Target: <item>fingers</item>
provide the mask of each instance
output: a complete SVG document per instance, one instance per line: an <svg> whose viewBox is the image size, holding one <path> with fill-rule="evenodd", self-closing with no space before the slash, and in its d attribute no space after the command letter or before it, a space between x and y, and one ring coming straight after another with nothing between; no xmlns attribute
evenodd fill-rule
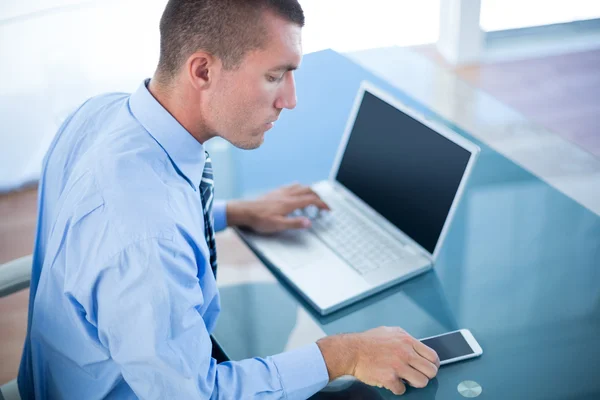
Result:
<svg viewBox="0 0 600 400"><path fill-rule="evenodd" d="M302 229L310 227L311 223L309 219L305 217L278 217L274 219L274 230L281 231L291 229Z"/></svg>
<svg viewBox="0 0 600 400"><path fill-rule="evenodd" d="M424 388L438 374L439 360L437 354L431 349L412 337L405 331L397 327L380 327L365 332L360 336L356 336L361 339L359 349L367 356L359 357L359 361L354 369L355 376L363 382L385 386L395 394L399 395L405 392L408 385L418 388Z"/></svg>
<svg viewBox="0 0 600 400"><path fill-rule="evenodd" d="M428 379L432 379L436 376L438 371L438 367L433 363L419 355L420 354L415 354L414 358L410 360L408 364L417 371L423 375Z"/></svg>
<svg viewBox="0 0 600 400"><path fill-rule="evenodd" d="M291 207L295 207L292 209L297 209L306 207L310 205L314 205L321 209L326 210L330 210L329 206L324 202L320 198L317 193L307 186L301 185L297 183L293 183L293 184L283 187L283 190L290 196L292 196L290 203Z"/></svg>
<svg viewBox="0 0 600 400"><path fill-rule="evenodd" d="M281 189L290 193L297 193L299 189L303 189L301 188L305 187L296 182L293 183L288 185L283 186Z"/></svg>
<svg viewBox="0 0 600 400"><path fill-rule="evenodd" d="M301 185L297 183L285 187L288 192L288 193L296 195L299 194L308 194L312 193L312 189L310 187Z"/></svg>
<svg viewBox="0 0 600 400"><path fill-rule="evenodd" d="M418 388L422 388L426 387L428 383L430 378L422 373L422 372L416 369L410 365L405 364L403 368L399 372L399 376L406 381L413 387ZM420 357L419 355L415 357Z"/></svg>
<svg viewBox="0 0 600 400"><path fill-rule="evenodd" d="M289 204L292 210L305 208L311 205L313 205L322 210L330 210L329 206L315 193L311 191L311 193L298 196L290 200Z"/></svg>
<svg viewBox="0 0 600 400"><path fill-rule="evenodd" d="M430 362L436 366L436 368L439 368L440 364L439 358L436 352L432 349L421 342L417 340L414 341L413 347L417 353Z"/></svg>
<svg viewBox="0 0 600 400"><path fill-rule="evenodd" d="M391 391L396 395L401 395L405 393L406 391L406 387L404 383L395 374L387 380L384 384L384 388L385 387Z"/></svg>

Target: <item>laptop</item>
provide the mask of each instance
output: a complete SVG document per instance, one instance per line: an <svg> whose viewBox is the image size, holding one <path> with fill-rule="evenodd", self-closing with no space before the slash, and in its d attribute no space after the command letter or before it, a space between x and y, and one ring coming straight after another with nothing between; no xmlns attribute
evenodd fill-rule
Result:
<svg viewBox="0 0 600 400"><path fill-rule="evenodd" d="M323 316L427 271L434 266L480 149L474 144L445 126L430 120L368 82L362 82L356 98L329 179L315 183L311 186L333 210L326 215L315 209L299 210L295 213L309 215L313 225L307 230L293 230L269 236L246 231L239 231L242 238L267 264L286 280Z"/></svg>

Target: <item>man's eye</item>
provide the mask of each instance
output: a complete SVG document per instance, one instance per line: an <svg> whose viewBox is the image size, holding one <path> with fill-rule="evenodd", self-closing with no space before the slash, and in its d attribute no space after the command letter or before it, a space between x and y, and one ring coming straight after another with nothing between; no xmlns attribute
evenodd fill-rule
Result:
<svg viewBox="0 0 600 400"><path fill-rule="evenodd" d="M268 74L267 79L268 81L274 83L272 82L277 82L281 80L283 78L282 76L280 77L277 76L277 77L269 75Z"/></svg>

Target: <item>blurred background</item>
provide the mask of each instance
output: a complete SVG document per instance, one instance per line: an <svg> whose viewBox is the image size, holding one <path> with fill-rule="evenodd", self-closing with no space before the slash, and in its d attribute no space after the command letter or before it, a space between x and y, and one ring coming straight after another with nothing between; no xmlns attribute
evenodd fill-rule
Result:
<svg viewBox="0 0 600 400"><path fill-rule="evenodd" d="M90 96L107 91L134 91L144 77L151 76L158 60L158 22L166 0L3 0L0 4L0 142L0 192L7 192L37 180L43 156L57 129L69 112ZM433 45L421 51L427 56L441 55L438 61L458 65L496 62L553 55L592 49L600 44L600 24L593 20L600 17L600 2L592 0L549 1L537 0L475 0L471 1L419 0L355 0L303 0L307 20L303 40L305 53L331 48L342 53L389 46L412 46ZM223 197L239 195L228 185L220 190ZM444 48L435 45L439 38Z"/></svg>
<svg viewBox="0 0 600 400"><path fill-rule="evenodd" d="M301 0L307 20L303 35L304 53L310 53L328 48L363 61L371 49L395 48L398 59L378 73L384 75L405 68L413 73L399 84L410 95L419 96L418 88L443 85L445 102L456 110L476 94L489 103L493 101L520 116L510 127L486 113L485 106L464 128L485 141L493 136L496 150L504 135L510 136L526 125L528 131L543 132L545 138L552 137L552 158L578 160L600 178L600 133L600 1L594 0ZM167 0L1 0L0 5L0 263L32 252L36 213L36 187L43 157L59 126L72 110L90 96L109 91L133 92L143 79L151 76L158 61L159 42L158 21ZM221 198L251 196L271 188L271 182L244 176L245 154L226 143L215 140L209 143L219 183L217 194ZM0 345L0 384L15 377L26 323L27 291L0 300L0 338L14 337L14 342ZM544 175L548 168L547 161L538 162L548 150L535 145L524 155L514 148L501 148L503 154L545 179L576 200L594 209L589 200L594 192L587 183L578 186ZM477 121L484 121L492 135L477 131ZM434 109L436 105L425 96L418 99ZM446 92L449 81L454 89ZM495 124L504 128L494 130Z"/></svg>

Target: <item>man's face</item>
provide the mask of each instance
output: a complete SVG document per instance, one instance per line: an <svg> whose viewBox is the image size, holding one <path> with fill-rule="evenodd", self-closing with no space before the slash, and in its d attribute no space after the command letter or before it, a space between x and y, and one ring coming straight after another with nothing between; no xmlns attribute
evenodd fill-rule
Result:
<svg viewBox="0 0 600 400"><path fill-rule="evenodd" d="M299 65L302 57L301 38L301 27L278 17L269 14L264 16L268 26L268 33L265 48L247 53L239 68L231 71L221 70L213 86L206 106L208 110L207 119L208 126L216 135L224 138L238 148L247 149L257 148L263 143L265 132L271 128L284 108L293 109L296 105L296 96L294 79L292 70Z"/></svg>

